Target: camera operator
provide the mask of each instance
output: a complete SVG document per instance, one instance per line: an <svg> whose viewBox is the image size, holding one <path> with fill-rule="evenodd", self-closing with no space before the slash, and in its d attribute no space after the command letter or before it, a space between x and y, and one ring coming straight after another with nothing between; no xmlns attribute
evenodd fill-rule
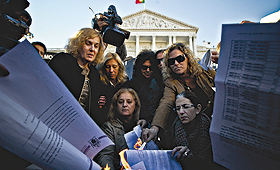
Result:
<svg viewBox="0 0 280 170"><path fill-rule="evenodd" d="M32 21L31 17L27 11L25 9L29 6L29 2L26 0L9 0L11 1L0 0L0 56L1 56L18 44L20 42L18 40L29 33L29 25L30 27ZM7 69L0 63L0 76L5 76L9 75L9 73Z"/></svg>
<svg viewBox="0 0 280 170"><path fill-rule="evenodd" d="M122 40L123 42L125 37L126 38L127 40L129 36L129 32L118 27L118 23L120 25L122 24L122 20L120 16L117 13L116 8L114 5L110 5L108 8L108 12L104 12L103 14L99 13L94 16L96 17L92 19L92 27L97 30L100 31L101 34L103 34L103 39L105 47L104 49L106 49L108 44L112 44L112 45L116 46L116 52L120 57L122 60L123 62L127 55L126 47L124 43L125 42L120 43ZM111 34L114 32L110 33L110 36L108 41L108 37L104 37L104 33L105 35L107 30L115 30L115 31L120 33L123 34L124 37L121 38L124 38L119 40L112 42L111 40L116 37L112 37L116 35L118 34Z"/></svg>

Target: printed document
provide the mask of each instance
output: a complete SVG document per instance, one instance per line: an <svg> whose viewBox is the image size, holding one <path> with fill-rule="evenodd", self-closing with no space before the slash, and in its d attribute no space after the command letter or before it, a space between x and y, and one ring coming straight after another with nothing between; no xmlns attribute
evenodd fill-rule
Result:
<svg viewBox="0 0 280 170"><path fill-rule="evenodd" d="M221 50L219 60L219 66L215 80L216 89L214 109L210 132L213 147L214 161L230 169L279 169L280 165L280 118L279 114L280 106L279 102L280 100L280 23L276 24L261 24L256 23L252 24L228 24L222 26L222 33Z"/></svg>
<svg viewBox="0 0 280 170"><path fill-rule="evenodd" d="M100 150L109 145L114 145L111 141L95 123L84 110L62 82L39 55L29 42L25 40L0 58L0 63L7 68L10 73L7 77L0 77L0 106L1 117L0 122L1 126L0 130L1 136L0 145L15 154L39 166L56 165L56 161L64 161L59 159L62 155L69 154L66 158L73 156L68 160L74 164L82 158L89 164L93 164L91 160Z"/></svg>

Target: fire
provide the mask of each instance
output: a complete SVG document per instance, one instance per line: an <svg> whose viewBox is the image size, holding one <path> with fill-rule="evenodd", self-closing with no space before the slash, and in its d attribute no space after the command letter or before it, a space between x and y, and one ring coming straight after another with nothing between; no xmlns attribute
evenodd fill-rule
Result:
<svg viewBox="0 0 280 170"><path fill-rule="evenodd" d="M130 166L124 156L124 152L129 149L125 149L123 150L119 153L121 162L123 166L122 166L121 170L132 170ZM134 145L134 149L137 150L142 146L142 142L140 138L139 137L137 141Z"/></svg>
<svg viewBox="0 0 280 170"><path fill-rule="evenodd" d="M109 168L108 164L106 164L106 168L105 166L103 170L110 170L110 166Z"/></svg>
<svg viewBox="0 0 280 170"><path fill-rule="evenodd" d="M138 138L138 139L134 146L134 149L138 150L141 146L142 144L142 142L140 138Z"/></svg>
<svg viewBox="0 0 280 170"><path fill-rule="evenodd" d="M123 150L119 153L122 165L123 165L121 170L125 169L126 170L132 170L130 166L124 157L124 152L129 149L125 149Z"/></svg>

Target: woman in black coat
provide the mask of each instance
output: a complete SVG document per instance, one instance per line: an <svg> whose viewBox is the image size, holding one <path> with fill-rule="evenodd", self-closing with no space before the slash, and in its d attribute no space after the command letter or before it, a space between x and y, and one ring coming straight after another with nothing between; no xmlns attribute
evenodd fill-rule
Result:
<svg viewBox="0 0 280 170"><path fill-rule="evenodd" d="M93 105L96 104L92 101L97 101L98 97L96 92L101 85L99 73L95 67L95 65L99 64L104 59L103 52L103 46L102 39L99 33L93 29L89 28L83 28L79 30L75 36L69 39L66 49L67 53L60 53L54 56L54 57L49 63L49 65L81 105L90 116L95 120L95 113Z"/></svg>
<svg viewBox="0 0 280 170"><path fill-rule="evenodd" d="M154 116L155 112L156 109L162 96L164 86L159 68L157 66L157 62L155 58L155 54L153 51L149 50L144 50L140 52L135 61L133 69L133 76L129 83L125 86L127 86L134 89L137 93L140 99L141 103L140 119L144 119L150 124Z"/></svg>
<svg viewBox="0 0 280 170"><path fill-rule="evenodd" d="M128 79L126 74L125 73L125 67L121 59L117 53L110 53L112 52L105 54L105 60L99 65L98 70L100 74L100 77L102 84L101 88L98 91L99 100L97 101L98 105L96 109L99 116L97 121L96 119L96 123L100 126L106 121L111 102L113 96L124 84L127 80Z"/></svg>

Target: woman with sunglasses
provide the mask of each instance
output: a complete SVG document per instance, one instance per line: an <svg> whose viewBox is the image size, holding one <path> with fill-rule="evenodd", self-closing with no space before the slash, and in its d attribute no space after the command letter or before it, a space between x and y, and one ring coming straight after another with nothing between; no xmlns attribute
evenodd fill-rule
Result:
<svg viewBox="0 0 280 170"><path fill-rule="evenodd" d="M174 107L176 94L177 95L183 91L189 90L196 94L199 99L202 106L202 110L210 117L212 116L213 108L214 96L214 92L212 88L214 85L215 71L211 70L205 71L198 63L195 59L193 54L190 49L183 44L179 43L170 46L165 52L163 75L165 82L164 94L157 109L150 129L145 129L142 133L143 140L147 142L156 137L160 129L162 129L160 134L164 134L170 131L170 127L176 115L172 109ZM160 141L164 141L164 139ZM165 145L164 143L161 144Z"/></svg>
<svg viewBox="0 0 280 170"><path fill-rule="evenodd" d="M145 119L149 124L151 123L155 113L155 111L157 107L162 96L163 90L164 85L161 76L161 74L157 66L157 62L155 58L155 54L153 51L149 50L144 50L140 52L136 58L133 69L133 74L132 78L128 84L127 83L127 87L133 88L137 93L140 99L141 103L141 108L140 117L141 119ZM143 128L143 123L142 126Z"/></svg>

